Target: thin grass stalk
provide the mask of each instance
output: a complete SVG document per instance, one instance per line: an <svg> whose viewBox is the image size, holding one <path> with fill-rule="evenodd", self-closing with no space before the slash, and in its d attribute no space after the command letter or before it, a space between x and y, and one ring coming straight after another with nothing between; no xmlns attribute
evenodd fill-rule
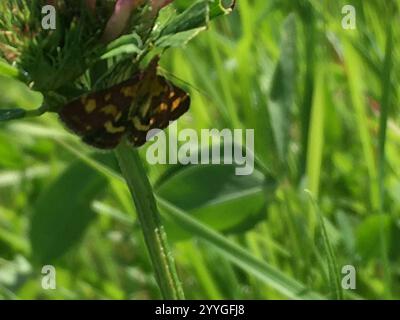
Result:
<svg viewBox="0 0 400 320"><path fill-rule="evenodd" d="M385 56L381 82L382 89L381 106L379 129L378 152L378 179L380 199L379 200L379 211L383 216L385 213L385 188L384 184L385 174L385 167L386 157L385 152L387 132L387 125L390 102L391 80L392 59L393 45L392 29L390 23L387 27L387 34ZM392 285L390 267L388 252L388 246L385 235L384 220L382 220L380 231L381 253L383 264L384 265L385 287L386 295L388 299L392 298Z"/></svg>
<svg viewBox="0 0 400 320"><path fill-rule="evenodd" d="M180 299L184 299L184 294L176 269L173 257L168 244L166 233L162 224L151 185L149 181L137 150L134 149L124 140L117 148L115 152L121 169L122 174L127 183L135 205L138 219L141 225L145 241L155 273L156 279L164 299L173 300Z"/></svg>

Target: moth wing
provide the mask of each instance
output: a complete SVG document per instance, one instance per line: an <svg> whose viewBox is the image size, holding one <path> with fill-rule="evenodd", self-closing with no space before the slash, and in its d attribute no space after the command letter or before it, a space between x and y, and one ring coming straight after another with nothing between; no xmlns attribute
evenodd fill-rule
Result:
<svg viewBox="0 0 400 320"><path fill-rule="evenodd" d="M104 149L111 149L116 147L119 143L126 130L125 122L128 116L131 105L137 93L138 85L141 75L141 73L134 78L110 88L85 95L74 100L62 107L59 111L60 118L65 125L76 134L82 137L82 140L86 143L97 148Z"/></svg>
<svg viewBox="0 0 400 320"><path fill-rule="evenodd" d="M176 120L189 110L191 100L189 94L180 88L166 80L163 76L157 76L148 97L147 102L137 108L135 113L129 116L128 131L128 139L134 146L139 147L146 143L146 140L148 132L153 129L165 129L171 122Z"/></svg>
<svg viewBox="0 0 400 320"><path fill-rule="evenodd" d="M82 137L82 141L91 146L100 149L106 150L110 150L116 148L119 144L125 132L125 128L123 132L116 133L112 133L112 134L104 130L91 134L86 135Z"/></svg>

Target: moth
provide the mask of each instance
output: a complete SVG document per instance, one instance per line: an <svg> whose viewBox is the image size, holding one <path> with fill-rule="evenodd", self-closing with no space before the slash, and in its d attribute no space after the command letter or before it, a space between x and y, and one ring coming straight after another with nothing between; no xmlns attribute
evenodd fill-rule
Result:
<svg viewBox="0 0 400 320"><path fill-rule="evenodd" d="M171 121L176 120L189 110L190 102L190 97L188 93L173 84L162 76L157 74L158 60L156 57L147 68L136 73L129 79L109 88L81 96L62 107L58 112L61 120L68 128L81 137L82 141L91 146L101 149L112 149L118 146L124 136L134 147L139 147L146 143L146 138L149 131L153 129L165 129Z"/></svg>

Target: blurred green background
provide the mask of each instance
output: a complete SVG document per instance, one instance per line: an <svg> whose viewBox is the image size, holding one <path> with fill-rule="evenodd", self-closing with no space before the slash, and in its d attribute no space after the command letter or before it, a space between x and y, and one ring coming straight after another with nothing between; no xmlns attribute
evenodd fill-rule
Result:
<svg viewBox="0 0 400 320"><path fill-rule="evenodd" d="M399 1L242 0L232 14L212 22L209 28L184 48L168 50L161 62L163 68L191 91L193 100L190 112L179 120L178 127L199 129L212 128L254 128L255 134L256 171L250 176L236 177L232 166L190 166L146 165L157 195L169 238L186 296L192 299L275 299L300 298L400 299L400 134L398 106L399 86ZM47 114L39 118L0 123L0 299L154 299L160 297L127 188L121 180L112 154L98 153L82 144L64 129L54 114ZM10 78L0 76L0 108L35 108L41 98ZM43 265L55 265L57 273L57 290L44 290L41 285ZM356 9L356 30L342 28L342 7L351 3ZM356 290L342 289L342 267L353 265L356 272Z"/></svg>

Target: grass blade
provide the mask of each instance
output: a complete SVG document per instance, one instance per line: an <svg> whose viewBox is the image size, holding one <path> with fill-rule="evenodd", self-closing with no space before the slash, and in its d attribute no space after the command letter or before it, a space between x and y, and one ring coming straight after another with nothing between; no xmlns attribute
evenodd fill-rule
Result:
<svg viewBox="0 0 400 320"><path fill-rule="evenodd" d="M250 254L243 248L235 244L228 240L220 234L200 223L178 208L163 199L158 197L157 199L160 206L172 218L186 230L199 237L214 247L227 259L239 267L248 272L278 291L286 297L294 299L322 299L323 297L311 291L302 284L286 276L281 272L268 264L256 258Z"/></svg>

